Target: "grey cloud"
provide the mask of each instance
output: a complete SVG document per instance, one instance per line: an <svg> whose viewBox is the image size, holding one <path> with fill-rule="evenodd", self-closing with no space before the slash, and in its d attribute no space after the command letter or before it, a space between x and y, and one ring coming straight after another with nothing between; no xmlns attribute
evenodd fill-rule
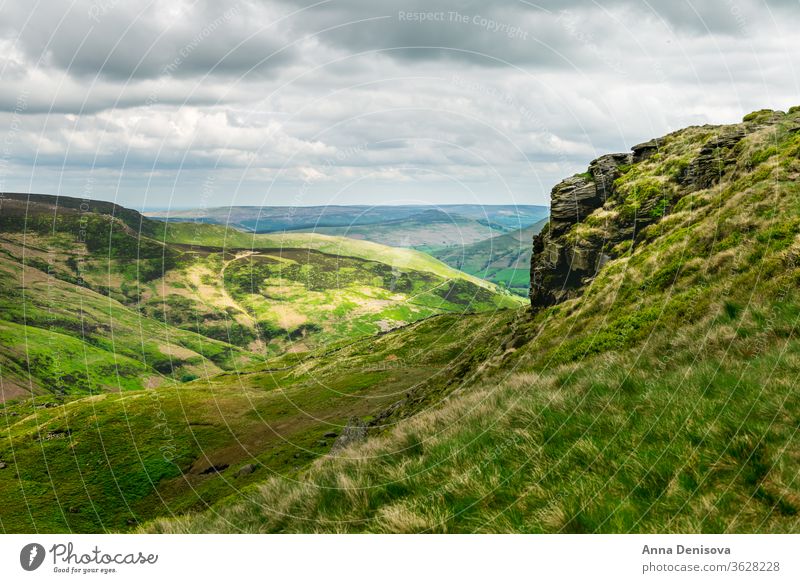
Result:
<svg viewBox="0 0 800 583"><path fill-rule="evenodd" d="M258 10L244 2L229 4L206 1L191 4L122 2L117 0L81 0L70 5L54 2L44 2L33 8L25 2L13 3L3 11L5 36L15 37L31 62L67 71L77 77L105 77L124 81L165 76L178 77L199 76L213 71L217 75L237 75L251 71L262 73L282 66L296 58L295 49L288 47L287 26L268 28L269 21L280 16L276 10Z"/></svg>
<svg viewBox="0 0 800 583"><path fill-rule="evenodd" d="M29 6L21 2L5 3L0 21L0 47L7 56L0 68L4 89L0 102L0 141L12 137L3 182L35 183L40 190L57 191L62 179L79 186L82 171L98 175L97 195L119 183L128 203L138 206L136 193L150 186L189 205L203 176L219 173L221 191L242 193L237 203L261 202L266 190L288 202L325 203L338 192L370 201L414 197L453 201L464 192L446 189L460 181L495 202L509 183L518 202L543 203L552 184L567 174L584 169L590 159L690 124L732 122L754 108L796 105L798 92L795 2L724 1L670 2L546 0L536 3L491 0L454 2L335 0L304 10L311 2L192 2L192 11L169 19L171 5L108 3L109 9L89 19L90 2L79 2L53 35L64 10L54 3L33 14L30 27L20 28ZM438 11L481 16L520 27L528 38L515 38L472 23L399 21L398 12ZM235 5L238 11L195 45L175 68L169 65L206 25ZM269 53L284 48L279 57L248 71ZM225 57L230 49L253 33L244 50ZM267 26L296 9L303 11L275 26ZM25 95L25 108L17 113L19 95Z"/></svg>
<svg viewBox="0 0 800 583"><path fill-rule="evenodd" d="M525 0L454 0L435 2L423 0L337 0L311 9L304 14L309 29L316 30L335 27L319 36L324 42L353 51L380 50L394 58L415 61L434 59L471 62L485 66L503 66L504 61L516 64L569 68L572 64L585 62L586 52L581 40L593 37L599 45L612 46L624 36L623 25L636 29L643 20L659 24L676 33L695 35L721 34L739 36L756 32L768 21L773 11L779 18L798 8L798 0L679 0L666 2L618 0L591 2L583 0L544 0L533 2ZM617 13L619 21L615 23L617 31L597 30L610 24L607 15ZM569 20L575 18L580 25L577 35L568 30ZM307 0L300 0L293 5L308 6Z"/></svg>

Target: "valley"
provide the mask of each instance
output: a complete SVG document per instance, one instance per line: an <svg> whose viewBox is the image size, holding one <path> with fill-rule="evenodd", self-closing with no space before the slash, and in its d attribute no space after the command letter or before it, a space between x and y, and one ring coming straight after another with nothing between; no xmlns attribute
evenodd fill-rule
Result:
<svg viewBox="0 0 800 583"><path fill-rule="evenodd" d="M26 385L30 392L89 393L157 386L168 380L190 380L243 366L288 352L301 353L338 341L346 341L388 330L437 314L482 311L522 305L522 300L486 281L455 270L423 253L316 234L253 235L209 225L169 224L153 222L134 212L110 206L80 213L78 199L37 196L31 205L26 195L5 195L2 201L3 230L0 234L1 265L6 276L0 284L0 301L4 302L0 330L7 346L26 346L25 350L4 352L4 383L17 394ZM87 362L94 363L90 370L80 372Z"/></svg>
<svg viewBox="0 0 800 583"><path fill-rule="evenodd" d="M530 239L545 225L548 213L548 207L529 205L445 205L441 206L340 206L292 208L280 207L226 207L207 209L165 211L150 211L146 215L172 222L214 224L257 233L281 233L285 234L314 233L372 242L399 248L416 249L430 254L452 267L504 287L518 295L527 296L529 280Z"/></svg>
<svg viewBox="0 0 800 583"><path fill-rule="evenodd" d="M201 510L271 475L294 476L312 460L327 453L353 418L373 428L387 426L442 398L469 374L455 363L462 354L484 355L500 349L490 325L525 304L524 300L484 280L456 270L422 252L313 233L253 234L214 225L156 222L114 204L68 198L5 193L0 200L0 267L4 276L0 282L0 413L6 422L0 430L0 525L4 530L44 532L126 530L155 517ZM462 342L482 328L485 341ZM463 320L465 314L484 314L481 318ZM424 351L416 342L427 337Z"/></svg>
<svg viewBox="0 0 800 583"><path fill-rule="evenodd" d="M800 108L785 113L762 109L729 126L694 126L592 161L586 170L553 186L548 224L511 228L470 244L468 254L432 246L428 252L317 232L255 233L208 221L157 221L115 205L39 195L4 195L0 200L0 326L2 395L0 437L0 527L5 532L527 532L536 533L653 532L796 532L800 501L798 474L800 417L798 324L800 317ZM531 283L528 301L522 294L526 263ZM481 278L490 273L502 286Z"/></svg>
<svg viewBox="0 0 800 583"><path fill-rule="evenodd" d="M434 247L426 249L428 253L455 268L499 285L519 295L528 296L530 284L531 241L547 225L546 219L525 228L494 236L462 247L456 246Z"/></svg>
<svg viewBox="0 0 800 583"><path fill-rule="evenodd" d="M800 402L796 389L800 365L797 331L800 314L800 106L785 112L756 111L736 125L692 127L592 162L587 173L570 177L553 188L551 224L534 240L532 312L510 315L500 328L509 334L500 354L439 406L431 407L335 457L316 460L297 482L273 478L245 498L218 505L213 511L153 522L145 532L596 533L601 532L796 533L800 499L798 479Z"/></svg>

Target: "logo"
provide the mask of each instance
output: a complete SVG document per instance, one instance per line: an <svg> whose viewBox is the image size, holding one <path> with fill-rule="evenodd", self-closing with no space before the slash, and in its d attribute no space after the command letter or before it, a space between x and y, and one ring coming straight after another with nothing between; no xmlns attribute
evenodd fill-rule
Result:
<svg viewBox="0 0 800 583"><path fill-rule="evenodd" d="M37 543L30 543L23 547L20 553L20 563L23 569L27 571L33 571L39 568L44 561L46 553L44 547Z"/></svg>

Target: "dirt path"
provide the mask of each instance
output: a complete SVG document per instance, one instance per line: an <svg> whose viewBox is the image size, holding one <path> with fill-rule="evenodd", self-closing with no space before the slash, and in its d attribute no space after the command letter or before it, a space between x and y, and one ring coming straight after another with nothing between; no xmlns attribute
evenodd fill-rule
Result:
<svg viewBox="0 0 800 583"><path fill-rule="evenodd" d="M219 273L220 283L220 289L222 297L226 305L233 307L243 315L249 325L254 328L257 324L256 320L251 316L249 312L236 301L228 292L225 286L225 271L230 263L243 258L258 255L258 253L253 251L244 251L236 254L234 258L227 261L224 261Z"/></svg>
<svg viewBox="0 0 800 583"><path fill-rule="evenodd" d="M257 338L247 347L251 352L261 353L266 349L266 345L260 337L256 321L249 312L230 295L225 286L225 271L231 262L247 257L260 255L254 251L238 252L232 260L224 261L219 273L220 283L220 288L223 299L228 305L232 306L241 314L239 322L250 327L256 331Z"/></svg>
<svg viewBox="0 0 800 583"><path fill-rule="evenodd" d="M253 251L244 251L236 254L234 258L224 262L219 272L215 274L206 267L190 271L188 275L191 283L199 299L205 303L209 303L222 310L232 308L237 311L236 322L257 331L257 322L253 316L229 294L225 286L225 271L230 263L239 259L260 254ZM265 349L265 343L259 338L249 345L248 350L260 353ZM218 283L212 284L203 283L203 275L213 275L218 278Z"/></svg>

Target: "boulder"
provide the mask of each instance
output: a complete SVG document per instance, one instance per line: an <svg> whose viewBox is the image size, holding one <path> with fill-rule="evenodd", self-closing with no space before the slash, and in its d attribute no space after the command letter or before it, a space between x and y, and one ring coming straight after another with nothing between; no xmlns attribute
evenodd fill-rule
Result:
<svg viewBox="0 0 800 583"><path fill-rule="evenodd" d="M238 469L236 473L236 477L243 477L251 474L257 469L257 465L253 464L247 464Z"/></svg>
<svg viewBox="0 0 800 583"><path fill-rule="evenodd" d="M553 188L551 194L550 226L554 237L564 233L573 225L582 220L601 205L603 201L599 198L594 180L584 176L574 176L562 181Z"/></svg>
<svg viewBox="0 0 800 583"><path fill-rule="evenodd" d="M633 159L632 155L627 153L616 153L602 156L592 161L589 166L589 172L592 176L597 187L598 195L601 199L600 207L613 193L613 183L622 173L619 167L632 163Z"/></svg>
<svg viewBox="0 0 800 583"><path fill-rule="evenodd" d="M727 166L735 162L736 154L732 148L747 135L745 129L740 127L735 127L708 140L702 147L697 156L677 179L680 184L691 189L702 189L709 188L719 181Z"/></svg>
<svg viewBox="0 0 800 583"><path fill-rule="evenodd" d="M349 419L347 424L340 435L334 443L331 449L332 453L338 452L356 443L363 441L367 438L368 432L366 424L359 418L354 416Z"/></svg>

